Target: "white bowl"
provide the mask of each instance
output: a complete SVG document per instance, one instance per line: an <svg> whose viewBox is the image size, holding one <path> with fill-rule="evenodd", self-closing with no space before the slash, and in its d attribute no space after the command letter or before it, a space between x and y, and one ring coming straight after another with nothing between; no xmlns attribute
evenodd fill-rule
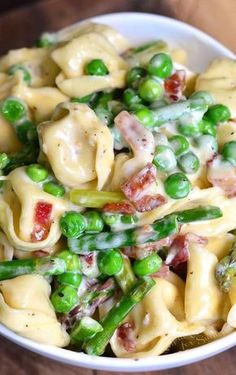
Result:
<svg viewBox="0 0 236 375"><path fill-rule="evenodd" d="M109 24L118 30L123 34L134 44L136 44L157 39L163 39L175 46L181 46L186 49L189 55L189 67L195 71L201 71L206 68L209 62L213 59L222 56L231 58L235 58L235 55L221 44L197 29L179 21L157 15L138 13L119 13L95 17L93 21ZM236 332L203 346L186 351L139 360L102 357L93 357L82 353L78 353L68 350L40 344L20 336L14 333L2 325L0 325L0 334L12 341L32 351L61 362L77 366L99 370L112 371L140 372L166 369L185 365L202 360L231 348L236 344Z"/></svg>

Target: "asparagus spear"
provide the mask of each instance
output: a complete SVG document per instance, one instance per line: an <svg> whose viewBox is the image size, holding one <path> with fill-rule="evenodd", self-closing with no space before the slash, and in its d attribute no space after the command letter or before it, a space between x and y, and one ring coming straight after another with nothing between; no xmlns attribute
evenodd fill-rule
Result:
<svg viewBox="0 0 236 375"><path fill-rule="evenodd" d="M79 254L83 254L97 250L103 251L108 249L115 248L120 248L125 246L129 246L142 244L148 242L153 242L165 238L178 231L178 227L177 216L173 215L159 220L154 223L154 224L132 229L127 230L119 232L105 232L97 234L88 235L78 238L74 238L68 239L68 245L72 252Z"/></svg>
<svg viewBox="0 0 236 375"><path fill-rule="evenodd" d="M96 208L102 208L107 203L115 203L120 202L125 200L125 196L120 192L110 192L100 191L86 190L74 189L76 190L71 190L69 194L69 198L71 201L73 203L83 207Z"/></svg>
<svg viewBox="0 0 236 375"><path fill-rule="evenodd" d="M132 289L128 294L123 296L119 302L111 309L102 321L101 324L103 328L103 331L99 332L92 338L86 342L83 347L86 353L92 355L102 355L112 335L132 309L141 301L154 285L155 281L149 278L138 280Z"/></svg>
<svg viewBox="0 0 236 375"><path fill-rule="evenodd" d="M129 258L123 254L122 253L123 259L123 267L121 271L117 274L115 276L116 281L122 290L124 294L127 294L136 282L136 278L133 272L131 264Z"/></svg>
<svg viewBox="0 0 236 375"><path fill-rule="evenodd" d="M228 255L226 256L217 264L216 269L216 277L221 287L221 288L224 292L228 292L233 282L234 277L236 281L236 240L233 244L231 249Z"/></svg>
<svg viewBox="0 0 236 375"><path fill-rule="evenodd" d="M51 275L56 275L63 274L66 270L66 265L65 260L54 257L41 257L43 258L25 259L8 261L0 262L0 280L10 279L21 275L30 274L39 274L44 276Z"/></svg>
<svg viewBox="0 0 236 375"><path fill-rule="evenodd" d="M21 166L31 164L36 162L38 157L39 151L39 147L37 146L39 145L34 142L26 144L23 148L23 149L11 156L7 155L9 156L9 161L5 168L4 169L4 174L7 174L14 169Z"/></svg>
<svg viewBox="0 0 236 375"><path fill-rule="evenodd" d="M95 336L96 333L100 332L104 329L103 328L99 322L87 316L88 317L83 317L81 320L76 322L73 326L71 330L70 335L72 343L80 344L85 341Z"/></svg>
<svg viewBox="0 0 236 375"><path fill-rule="evenodd" d="M178 212L175 213L177 216L179 222L183 224L191 222L198 221L211 220L219 218L223 216L221 209L219 207L213 206L207 205L209 206L201 206L191 209Z"/></svg>

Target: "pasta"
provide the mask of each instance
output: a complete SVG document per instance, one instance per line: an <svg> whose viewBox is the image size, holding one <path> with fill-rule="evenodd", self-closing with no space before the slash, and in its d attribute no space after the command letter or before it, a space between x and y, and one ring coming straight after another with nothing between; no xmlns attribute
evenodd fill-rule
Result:
<svg viewBox="0 0 236 375"><path fill-rule="evenodd" d="M159 40L133 47L125 37L109 26L95 23L82 23L54 33L44 33L37 42L37 47L12 50L0 59L0 322L18 334L44 344L67 348L93 355L104 355L109 344L115 357L139 359L192 348L207 343L234 332L236 325L236 239L235 235L236 185L236 100L235 91L236 61L228 59L215 59L206 71L198 74L187 69L187 52L177 46L173 50L163 41Z"/></svg>

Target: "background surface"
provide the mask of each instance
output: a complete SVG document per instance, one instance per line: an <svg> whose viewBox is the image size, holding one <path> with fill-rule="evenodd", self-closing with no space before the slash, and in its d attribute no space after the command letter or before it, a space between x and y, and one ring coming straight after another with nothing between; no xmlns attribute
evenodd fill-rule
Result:
<svg viewBox="0 0 236 375"><path fill-rule="evenodd" d="M42 31L49 30L56 30L69 24L99 14L124 11L137 11L161 14L180 19L205 31L236 52L236 0L119 0L0 0L0 53L4 53L8 49L31 45ZM3 338L0 338L0 375L108 375L112 373L88 370L60 364L37 355L23 349ZM193 365L171 370L158 372L159 375L236 375L236 347L211 359ZM149 375L156 373L143 373Z"/></svg>

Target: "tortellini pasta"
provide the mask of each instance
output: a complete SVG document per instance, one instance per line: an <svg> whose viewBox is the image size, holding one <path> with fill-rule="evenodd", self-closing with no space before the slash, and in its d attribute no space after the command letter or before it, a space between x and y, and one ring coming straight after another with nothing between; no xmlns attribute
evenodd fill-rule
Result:
<svg viewBox="0 0 236 375"><path fill-rule="evenodd" d="M125 84L125 77L127 69L127 63L119 56L114 48L102 35L90 32L92 33L85 34L73 39L64 46L55 49L52 53L52 58L60 67L62 71L59 75L56 80L57 85L64 94L73 97L85 96L97 91L114 88L122 88ZM93 59L102 59L108 68L109 73L104 76L93 76L84 74L85 65Z"/></svg>
<svg viewBox="0 0 236 375"><path fill-rule="evenodd" d="M106 182L111 172L114 158L112 136L109 129L98 119L93 111L88 106L74 103L65 104L57 108L51 122L42 123L39 128L39 132L41 139L42 149L49 161L55 175L59 181L70 187L78 187L88 183L100 190Z"/></svg>
<svg viewBox="0 0 236 375"><path fill-rule="evenodd" d="M25 167L19 167L11 172L4 183L4 187L3 194L0 198L0 224L3 230L6 234L11 244L21 250L30 251L47 248L54 245L59 239L61 235L59 227L59 218L69 207L69 203L63 199L55 197L45 192L35 183L29 178L25 172ZM35 219L37 203L46 203L51 205L52 209L50 218L51 224L46 238L42 240L32 239L35 228Z"/></svg>
<svg viewBox="0 0 236 375"><path fill-rule="evenodd" d="M160 278L155 278L156 285L152 289L148 295L138 304L124 321L131 324L133 328L133 338L134 344L131 351L126 350L119 337L118 331L114 334L111 340L111 346L114 353L119 357L139 358L158 355L164 352L177 337L200 333L204 330L204 326L200 324L194 324L190 323L186 320L184 306L184 282L176 275L171 272L167 280Z"/></svg>
<svg viewBox="0 0 236 375"><path fill-rule="evenodd" d="M9 328L23 336L45 344L61 347L67 346L69 343L69 336L57 319L53 308L50 302L49 297L51 288L49 283L41 276L37 275L23 275L10 280L0 281L0 321Z"/></svg>

